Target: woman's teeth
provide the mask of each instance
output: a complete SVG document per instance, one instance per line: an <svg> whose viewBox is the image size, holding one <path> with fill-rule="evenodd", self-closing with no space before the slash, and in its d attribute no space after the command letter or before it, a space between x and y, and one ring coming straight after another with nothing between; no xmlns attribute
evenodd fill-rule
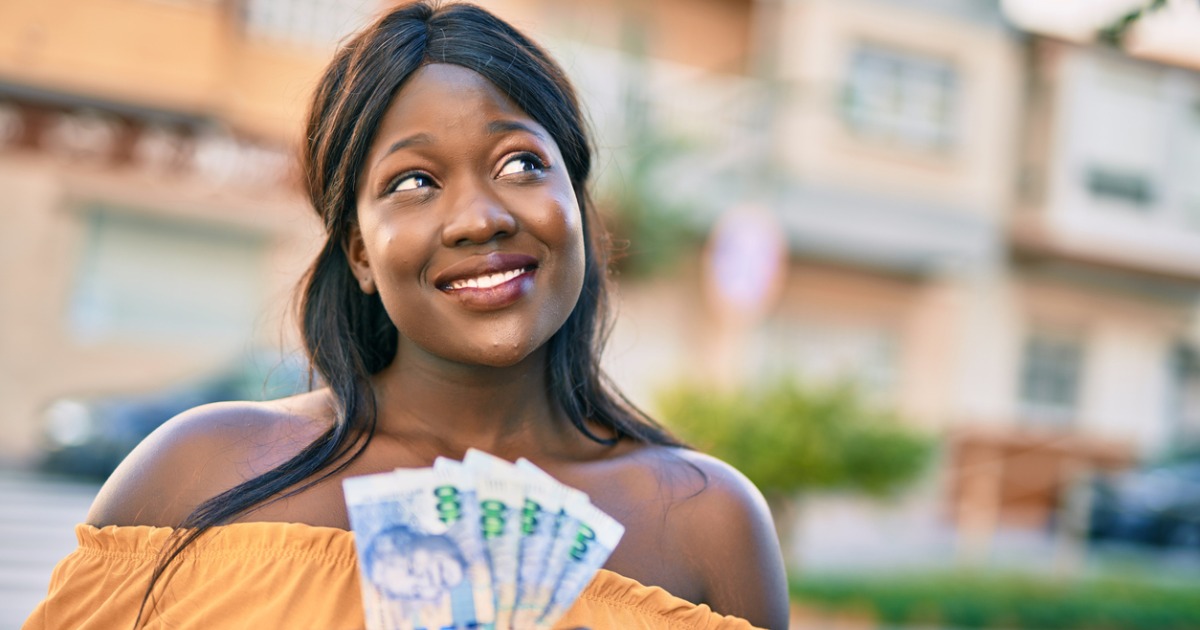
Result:
<svg viewBox="0 0 1200 630"><path fill-rule="evenodd" d="M478 288L485 289L497 286L515 278L525 273L526 269L522 268L477 277L457 280L449 284L449 289L454 290L466 288Z"/></svg>

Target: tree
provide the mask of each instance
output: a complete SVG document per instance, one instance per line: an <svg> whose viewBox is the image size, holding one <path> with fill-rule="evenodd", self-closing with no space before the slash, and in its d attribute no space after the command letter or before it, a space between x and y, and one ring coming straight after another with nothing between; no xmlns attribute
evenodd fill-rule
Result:
<svg viewBox="0 0 1200 630"><path fill-rule="evenodd" d="M676 201L664 190L662 170L688 152L690 148L684 140L667 137L660 132L647 129L631 134L631 142L616 156L620 171L624 176L601 192L601 204L613 218L613 234L616 244L616 262L622 271L633 277L643 277L670 270L684 253L697 246L702 239L702 230L689 220L687 207Z"/></svg>
<svg viewBox="0 0 1200 630"><path fill-rule="evenodd" d="M825 489L842 489L877 496L889 496L912 482L923 472L933 448L931 439L903 426L895 414L873 408L858 389L850 385L821 388L801 385L796 378L784 378L762 387L725 392L696 384L686 384L664 391L656 405L666 423L697 447L711 453L741 470L765 495L772 507L785 552L791 557L789 526L797 516L800 497L806 492Z"/></svg>
<svg viewBox="0 0 1200 630"><path fill-rule="evenodd" d="M1148 14L1159 10L1166 6L1168 0L1148 0L1143 6L1133 9L1122 15L1111 24L1101 29L1097 35L1100 40L1115 46L1121 46L1126 35L1137 22Z"/></svg>

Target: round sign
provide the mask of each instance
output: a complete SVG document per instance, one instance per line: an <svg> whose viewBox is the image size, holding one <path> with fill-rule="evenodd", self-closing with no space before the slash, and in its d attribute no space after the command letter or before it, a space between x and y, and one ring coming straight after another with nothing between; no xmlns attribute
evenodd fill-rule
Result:
<svg viewBox="0 0 1200 630"><path fill-rule="evenodd" d="M788 252L786 239L778 222L773 215L761 208L746 206L727 211L715 225L710 235L705 260L705 273L708 292L719 312L726 316L749 321L757 320L767 311L779 294L785 276Z"/></svg>

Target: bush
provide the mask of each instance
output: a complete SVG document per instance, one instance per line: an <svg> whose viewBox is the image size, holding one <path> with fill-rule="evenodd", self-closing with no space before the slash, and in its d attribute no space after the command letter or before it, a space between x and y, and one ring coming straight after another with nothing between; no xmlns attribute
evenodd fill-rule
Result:
<svg viewBox="0 0 1200 630"><path fill-rule="evenodd" d="M1195 585L1176 585L1135 578L1109 578L1062 582L1048 578L1023 575L948 572L920 575L873 576L819 576L793 581L792 592L795 599L812 607L842 610L872 609L878 621L890 625L933 623L958 628L1028 628L1042 630L1180 630L1200 628L1200 597L1195 597Z"/></svg>
<svg viewBox="0 0 1200 630"><path fill-rule="evenodd" d="M830 388L803 387L794 379L782 379L760 389L746 389L725 393L694 384L683 385L662 393L657 406L666 422L697 447L711 453L737 467L766 494L780 497L811 489L845 489L883 495L899 489L920 474L931 451L931 441L902 426L893 414L871 408L857 389L846 385Z"/></svg>

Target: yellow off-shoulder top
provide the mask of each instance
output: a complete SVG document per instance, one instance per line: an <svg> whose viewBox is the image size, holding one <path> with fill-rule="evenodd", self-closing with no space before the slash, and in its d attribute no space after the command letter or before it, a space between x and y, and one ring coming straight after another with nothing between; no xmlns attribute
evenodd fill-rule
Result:
<svg viewBox="0 0 1200 630"><path fill-rule="evenodd" d="M144 627L151 630L226 629L348 630L365 628L353 534L341 529L286 523L243 523L213 528L172 565L166 587L156 589L157 606ZM97 528L83 523L75 528L79 547L56 566L46 598L26 621L22 630L107 630L131 628L151 571L172 529L140 526ZM747 621L714 613L707 605L697 605L604 569L600 571L556 628L578 628L634 630L744 630L753 628Z"/></svg>

